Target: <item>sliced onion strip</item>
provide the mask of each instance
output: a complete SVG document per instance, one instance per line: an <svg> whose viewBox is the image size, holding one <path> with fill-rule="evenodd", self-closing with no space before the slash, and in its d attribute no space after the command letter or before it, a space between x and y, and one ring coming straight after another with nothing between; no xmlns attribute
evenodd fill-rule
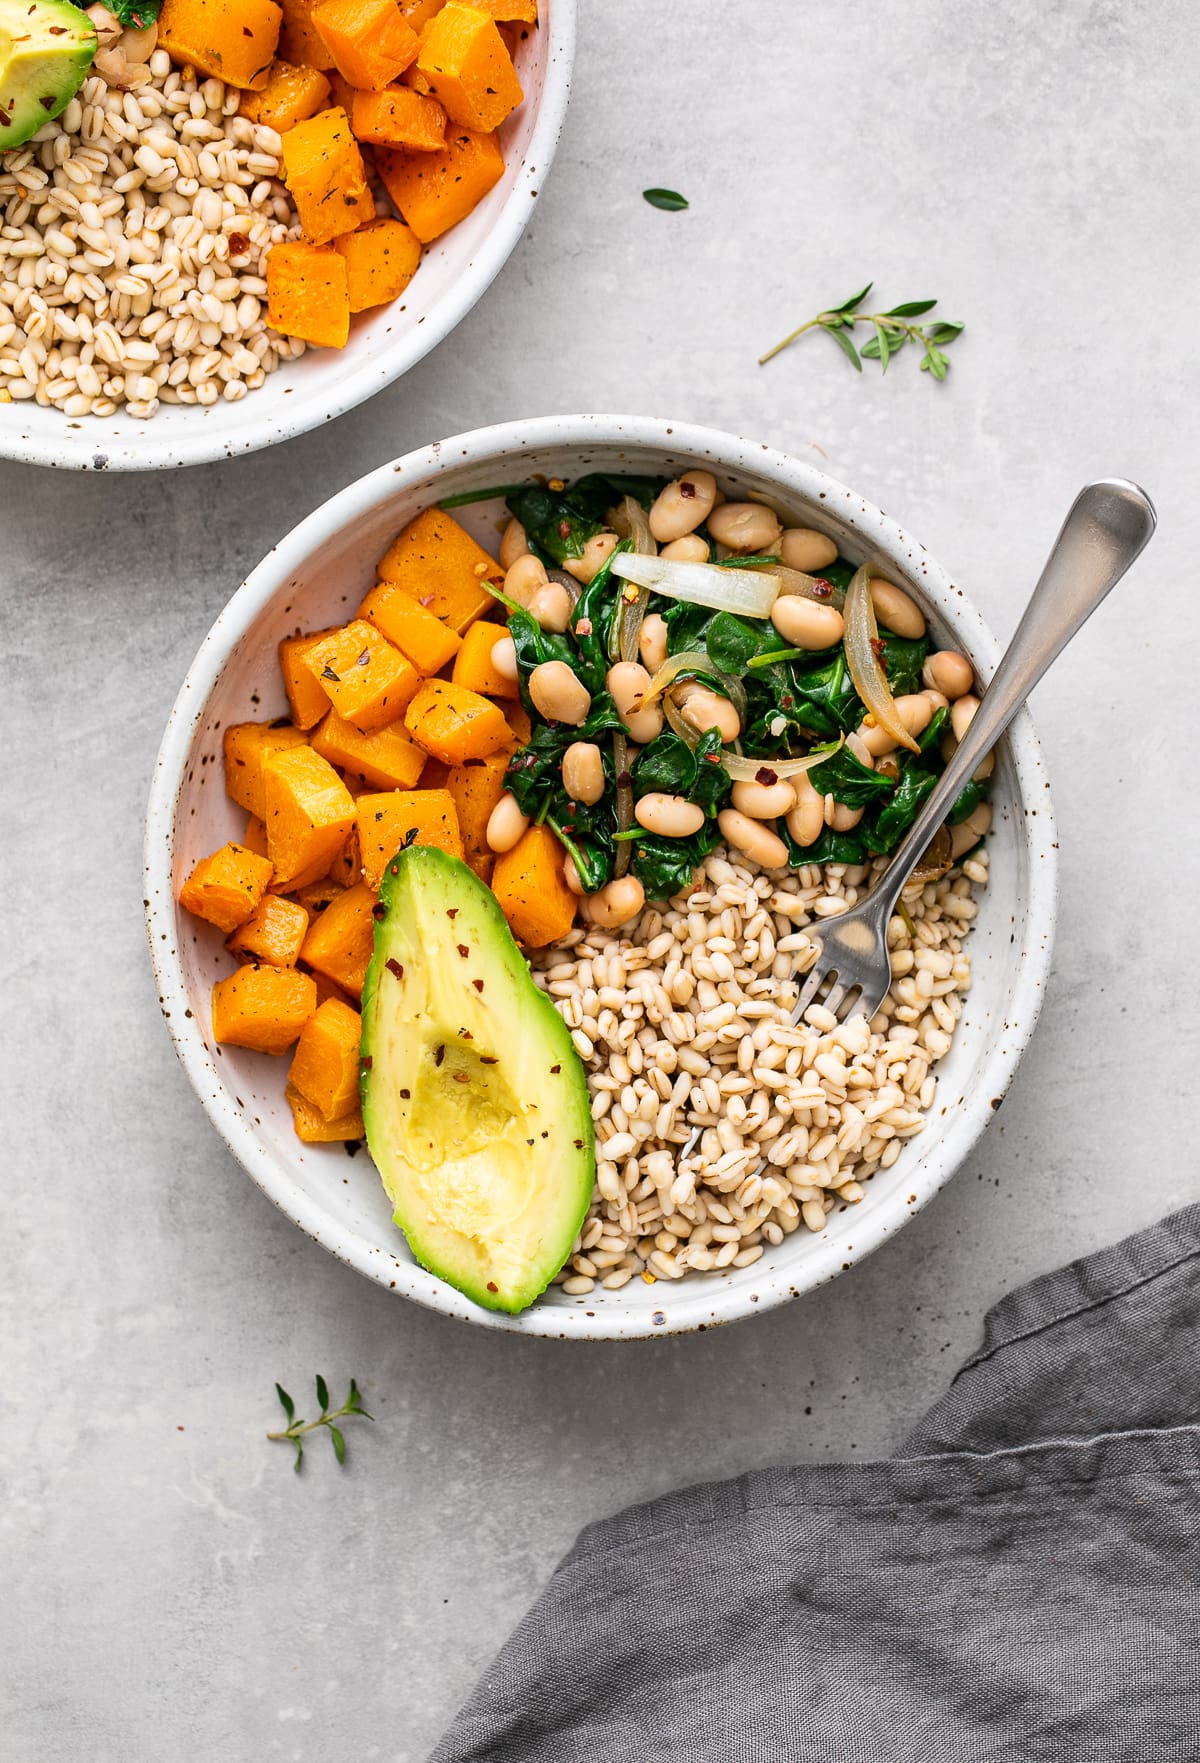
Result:
<svg viewBox="0 0 1200 1763"><path fill-rule="evenodd" d="M651 533L647 516L640 502L626 494L618 508L611 513L609 518L618 535L632 543L634 555L653 557L657 555L657 546ZM619 656L622 661L633 662L639 660L639 637L648 605L650 589L640 585L636 598L630 602L621 596L619 623Z"/></svg>
<svg viewBox="0 0 1200 1763"><path fill-rule="evenodd" d="M747 569L726 570L712 564L642 556L629 552L613 559L613 574L674 599L748 617L767 619L779 592L779 579L776 574Z"/></svg>
<svg viewBox="0 0 1200 1763"><path fill-rule="evenodd" d="M871 567L865 563L856 573L848 587L843 614L845 623L844 648L847 664L856 692L877 725L900 744L915 754L920 751L918 744L905 726L896 707L877 648L880 638L870 593Z"/></svg>
<svg viewBox="0 0 1200 1763"><path fill-rule="evenodd" d="M628 831L632 828L634 803L632 783L622 783L621 779L627 775L629 766L628 743L625 734L618 731L613 734L613 754L616 780L616 808L617 830L620 834ZM617 840L614 865L614 879L619 879L627 873L632 859L632 840Z"/></svg>
<svg viewBox="0 0 1200 1763"><path fill-rule="evenodd" d="M832 606L839 609L844 602L844 595L825 578L811 576L782 564L772 567L780 580L780 594L800 596L820 604Z"/></svg>
<svg viewBox="0 0 1200 1763"><path fill-rule="evenodd" d="M753 758L737 754L723 754L721 763L733 781L757 781L759 773L765 769L775 774L776 779L784 779L808 772L832 757L845 743L845 736L840 736L837 745L796 758Z"/></svg>

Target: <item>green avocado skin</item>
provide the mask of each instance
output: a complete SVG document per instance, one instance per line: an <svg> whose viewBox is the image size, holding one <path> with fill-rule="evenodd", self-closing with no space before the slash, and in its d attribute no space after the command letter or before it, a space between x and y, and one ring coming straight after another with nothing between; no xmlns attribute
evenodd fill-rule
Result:
<svg viewBox="0 0 1200 1763"><path fill-rule="evenodd" d="M539 1296L564 1264L589 1208L595 1177L594 1133L586 1074L560 1014L536 985L494 896L465 863L434 847L412 845L389 862L381 886L372 958L363 991L360 1087L368 1145L414 1257L423 1267L487 1309L519 1313Z"/></svg>
<svg viewBox="0 0 1200 1763"><path fill-rule="evenodd" d="M24 144L48 121L58 117L80 87L94 59L98 38L86 14L64 0L0 0L0 153Z"/></svg>

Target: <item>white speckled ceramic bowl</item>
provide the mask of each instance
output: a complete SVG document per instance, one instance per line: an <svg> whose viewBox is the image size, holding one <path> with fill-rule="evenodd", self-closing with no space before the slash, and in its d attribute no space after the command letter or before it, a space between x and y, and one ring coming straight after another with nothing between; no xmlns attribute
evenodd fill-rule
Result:
<svg viewBox="0 0 1200 1763"><path fill-rule="evenodd" d="M71 418L30 401L0 405L0 457L71 469L148 470L196 464L256 450L300 434L346 412L406 373L452 331L483 295L517 245L551 165L566 112L575 43L576 0L540 0L541 24L517 47L516 64L526 98L499 131L507 169L499 183L467 218L425 249L417 274L399 301L356 317L347 348L312 350L268 376L266 383L238 403L219 402L212 407L163 405L150 421L119 414L109 419Z"/></svg>
<svg viewBox="0 0 1200 1763"><path fill-rule="evenodd" d="M914 538L853 492L813 468L760 445L704 429L641 418L565 416L506 425L455 437L380 468L319 507L269 554L230 601L197 655L174 707L159 754L149 806L145 854L148 933L164 1014L183 1064L212 1122L256 1183L299 1227L348 1264L397 1294L487 1327L575 1339L649 1336L708 1327L762 1311L844 1272L900 1229L961 1165L998 1108L1037 1018L1049 967L1055 911L1056 848L1048 782L1028 712L1018 715L999 751L994 787L991 874L970 944L974 981L951 1052L938 1068L939 1092L924 1132L907 1143L894 1168L874 1177L862 1204L834 1212L821 1235L797 1232L751 1267L571 1298L555 1290L516 1318L484 1311L415 1264L392 1220L376 1171L365 1153L351 1160L342 1147L305 1147L293 1134L281 1060L211 1043L209 999L212 981L231 967L220 934L177 908L177 889L199 857L242 833L246 817L222 791L221 728L232 722L286 711L275 654L278 637L297 626L318 627L345 619L374 580L374 563L399 528L417 511L443 496L541 473L571 478L592 468L671 474L698 464L713 469L728 495L762 494L793 523L822 527L852 561L876 554L925 608L938 639L968 653L984 679L994 670L996 643L966 597ZM461 510L458 516L494 545L499 504Z"/></svg>

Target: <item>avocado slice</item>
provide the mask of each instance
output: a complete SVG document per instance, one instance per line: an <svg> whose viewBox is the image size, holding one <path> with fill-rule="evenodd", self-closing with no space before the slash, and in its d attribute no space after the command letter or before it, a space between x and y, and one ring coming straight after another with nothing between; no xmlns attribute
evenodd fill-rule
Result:
<svg viewBox="0 0 1200 1763"><path fill-rule="evenodd" d="M97 45L97 34L86 14L65 0L0 0L0 153L29 141L42 125L60 114L80 87L92 63Z"/></svg>
<svg viewBox="0 0 1200 1763"><path fill-rule="evenodd" d="M366 1138L400 1227L419 1263L485 1308L517 1313L533 1302L563 1265L589 1208L595 1173L594 1137L586 1075L561 1016L535 984L494 896L464 863L436 847L412 845L393 857L383 876L372 955L362 998L361 1089Z"/></svg>

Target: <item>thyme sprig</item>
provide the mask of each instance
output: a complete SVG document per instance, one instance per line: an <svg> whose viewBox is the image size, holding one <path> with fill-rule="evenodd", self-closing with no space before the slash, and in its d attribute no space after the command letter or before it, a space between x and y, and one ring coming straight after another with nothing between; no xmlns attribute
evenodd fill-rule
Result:
<svg viewBox="0 0 1200 1763"><path fill-rule="evenodd" d="M275 1390L288 1422L286 1429L267 1433L268 1439L295 1443L296 1451L294 1470L299 1472L303 1459L302 1436L322 1427L327 1429L337 1461L341 1464L345 1463L346 1447L343 1433L335 1423L341 1419L351 1417L374 1419L362 1406L362 1397L355 1380L351 1379L347 1398L342 1407L331 1413L329 1409L329 1391L323 1376L317 1375L315 1381L316 1396L321 1408L320 1418L310 1422L296 1416L294 1403L289 1393L276 1383Z"/></svg>
<svg viewBox="0 0 1200 1763"><path fill-rule="evenodd" d="M963 322L939 320L929 325L911 322L934 310L936 299L912 301L879 313L862 313L858 309L872 290L872 282L840 305L821 312L789 334L758 359L762 366L806 333L818 328L828 332L860 374L863 359L879 360L884 373L891 357L910 343L923 345L925 351L919 364L920 371L928 371L938 381L945 380L950 364L944 350L965 329ZM874 335L857 350L850 334L856 323L874 326Z"/></svg>

